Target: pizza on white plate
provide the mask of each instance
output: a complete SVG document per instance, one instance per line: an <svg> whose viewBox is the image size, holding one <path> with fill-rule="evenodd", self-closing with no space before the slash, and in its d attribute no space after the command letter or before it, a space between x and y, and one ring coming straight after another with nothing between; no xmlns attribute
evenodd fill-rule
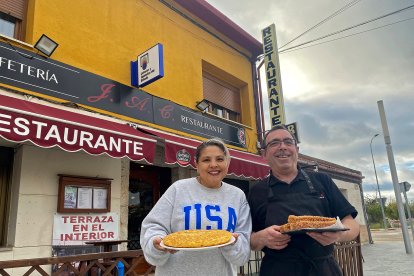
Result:
<svg viewBox="0 0 414 276"><path fill-rule="evenodd" d="M181 231L175 232L164 237L163 240L164 245L171 247L180 248L195 248L206 247L224 244L230 241L232 237L231 233L225 230L185 230Z"/></svg>
<svg viewBox="0 0 414 276"><path fill-rule="evenodd" d="M288 223L281 225L281 231L282 233L291 231L296 230L310 228L322 228L330 226L335 224L336 222L336 218L325 217L319 216L300 216L290 215L288 218Z"/></svg>

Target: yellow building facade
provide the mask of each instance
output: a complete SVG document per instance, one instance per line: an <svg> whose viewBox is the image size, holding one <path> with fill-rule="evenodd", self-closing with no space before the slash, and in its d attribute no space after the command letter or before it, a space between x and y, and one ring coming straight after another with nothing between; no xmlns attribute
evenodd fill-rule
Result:
<svg viewBox="0 0 414 276"><path fill-rule="evenodd" d="M158 43L164 44L165 77L141 89L151 95L172 101L180 105L196 110L195 103L203 99L203 72L207 72L232 85L240 90L241 106L241 116L240 123L246 126L246 134L250 140L246 150L256 153L256 144L257 138L255 116L252 63L256 58L255 53L249 52L245 45L239 45L195 16L173 1L127 1L116 3L112 1L77 1L69 3L65 1L29 1L27 13L27 28L24 42L32 44L44 33L59 42L59 46L53 55L53 59L127 85L131 85L129 61L136 59L137 55ZM256 52L262 46L256 40ZM144 122L128 118L123 118L138 123ZM117 114L98 110L116 117ZM192 138L200 138L192 134ZM34 94L41 97L45 95ZM59 100L58 96L53 100ZM154 127L160 126L148 124Z"/></svg>
<svg viewBox="0 0 414 276"><path fill-rule="evenodd" d="M24 0L0 2L0 91L0 132L1 169L0 244L0 260L14 260L92 252L96 249L84 243L94 239L129 239L128 250L139 247L140 222L171 183L181 178L195 176L194 151L200 142L211 137L220 137L229 146L232 158L227 181L247 192L251 181L264 177L269 169L257 152L258 137L263 130L262 119L256 111L260 109L256 75L256 59L262 50L263 45L205 1L165 1L141 0L103 1ZM144 62L137 58L155 45L161 45L161 51L157 51L163 73L157 80L143 87L132 84L137 69L145 71L146 62L151 65L153 57L150 53ZM34 46L43 34L59 45L49 57ZM205 110L195 106L204 100L208 104Z"/></svg>

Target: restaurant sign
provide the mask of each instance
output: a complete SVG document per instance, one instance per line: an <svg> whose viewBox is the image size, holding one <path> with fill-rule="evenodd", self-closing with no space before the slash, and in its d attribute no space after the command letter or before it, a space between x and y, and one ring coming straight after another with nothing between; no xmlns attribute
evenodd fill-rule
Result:
<svg viewBox="0 0 414 276"><path fill-rule="evenodd" d="M93 122L97 121L106 123L106 121L88 117L62 110L60 112L61 118L57 118L58 115L56 109L46 107L48 111L53 111L47 115L39 114L33 115L20 110L17 112L11 110L0 103L0 136L10 141L19 142L30 141L39 146L45 148L49 148L54 146L58 146L64 150L71 152L76 152L82 149L88 153L95 155L99 155L104 153L116 158L121 158L125 156L133 160L140 160L145 159L152 164L155 150L155 143L138 132L125 125L114 123L107 123L110 129L104 129L102 124L94 126ZM10 102L13 101L18 102L18 100L0 95L0 101ZM83 122L69 120L75 116L82 118L89 118ZM30 102L32 108L40 106ZM124 132L129 130L129 134Z"/></svg>
<svg viewBox="0 0 414 276"><path fill-rule="evenodd" d="M271 127L282 124L286 123L285 119L285 115L283 95L281 81L279 58L277 42L276 36L275 25L273 24L262 30L263 43L264 59L265 68L266 72L266 84L268 92L269 107L270 119Z"/></svg>
<svg viewBox="0 0 414 276"><path fill-rule="evenodd" d="M53 237L52 245L82 245L86 242L90 241L94 241L117 240L119 237L119 217L117 213L107 213L96 215L84 214L54 214Z"/></svg>

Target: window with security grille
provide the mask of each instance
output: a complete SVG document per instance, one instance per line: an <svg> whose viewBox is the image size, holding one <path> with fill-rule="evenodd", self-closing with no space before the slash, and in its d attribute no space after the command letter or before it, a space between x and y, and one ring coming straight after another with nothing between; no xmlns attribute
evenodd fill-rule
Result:
<svg viewBox="0 0 414 276"><path fill-rule="evenodd" d="M222 118L233 121L237 122L241 122L241 104L240 89L210 74L203 72L203 93L204 97L209 103L208 112Z"/></svg>

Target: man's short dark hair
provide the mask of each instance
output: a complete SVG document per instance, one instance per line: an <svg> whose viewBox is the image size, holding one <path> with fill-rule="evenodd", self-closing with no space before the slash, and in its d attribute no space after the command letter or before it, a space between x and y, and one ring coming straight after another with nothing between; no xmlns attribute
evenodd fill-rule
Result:
<svg viewBox="0 0 414 276"><path fill-rule="evenodd" d="M261 149L265 149L266 147L266 139L269 134L274 131L279 130L285 130L289 132L293 139L297 142L294 136L288 129L284 124L280 124L280 125L273 126L271 129L266 132L265 133L261 146Z"/></svg>

